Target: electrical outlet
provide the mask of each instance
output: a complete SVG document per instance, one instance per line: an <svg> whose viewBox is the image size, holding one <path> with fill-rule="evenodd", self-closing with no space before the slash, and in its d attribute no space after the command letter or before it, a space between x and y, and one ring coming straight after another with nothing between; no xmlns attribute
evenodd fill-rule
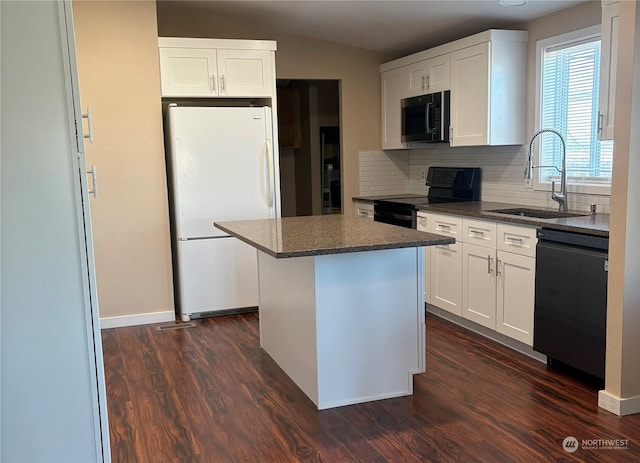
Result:
<svg viewBox="0 0 640 463"><path fill-rule="evenodd" d="M528 189L533 189L533 180L531 179L525 179L525 188Z"/></svg>
<svg viewBox="0 0 640 463"><path fill-rule="evenodd" d="M426 178L426 172L425 170L421 170L420 174L420 178L421 180L425 180Z"/></svg>

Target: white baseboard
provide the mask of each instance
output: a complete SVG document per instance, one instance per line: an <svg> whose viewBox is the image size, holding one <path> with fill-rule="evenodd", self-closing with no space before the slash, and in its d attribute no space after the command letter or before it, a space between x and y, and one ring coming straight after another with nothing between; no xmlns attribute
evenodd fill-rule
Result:
<svg viewBox="0 0 640 463"><path fill-rule="evenodd" d="M100 321L101 329L131 326L156 323L171 322L176 320L176 315L174 311L164 311L162 312L157 312L141 314L110 317L101 318Z"/></svg>
<svg viewBox="0 0 640 463"><path fill-rule="evenodd" d="M621 398L616 396L605 390L600 390L598 394L598 406L619 416L623 416L627 415L640 413L640 396L638 396L627 398Z"/></svg>

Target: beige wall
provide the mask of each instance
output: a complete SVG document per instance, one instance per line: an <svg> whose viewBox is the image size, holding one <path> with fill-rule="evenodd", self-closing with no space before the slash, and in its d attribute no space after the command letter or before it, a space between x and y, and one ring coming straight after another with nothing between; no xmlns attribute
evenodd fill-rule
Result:
<svg viewBox="0 0 640 463"><path fill-rule="evenodd" d="M155 1L74 1L73 6L82 107L92 109L95 142L87 145L87 163L97 165L99 197L91 200L99 306L101 318L130 316L151 313L174 311L167 193L163 142Z"/></svg>
<svg viewBox="0 0 640 463"><path fill-rule="evenodd" d="M245 22L211 12L204 14L198 10L189 10L187 5L176 2L158 2L158 30L160 36L175 36L212 38L261 39L277 40L278 46L276 57L276 78L291 79L336 79L341 81L341 124L343 136L343 201L345 214L355 214L351 198L359 194L359 167L358 150L381 149L381 98L379 65L389 58L382 54L331 42L284 34L264 29L260 24Z"/></svg>

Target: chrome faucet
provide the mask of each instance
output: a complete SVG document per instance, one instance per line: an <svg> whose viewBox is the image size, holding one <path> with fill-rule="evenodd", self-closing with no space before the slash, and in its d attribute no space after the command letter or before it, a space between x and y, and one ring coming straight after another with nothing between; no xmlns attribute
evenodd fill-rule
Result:
<svg viewBox="0 0 640 463"><path fill-rule="evenodd" d="M568 208L567 193L566 159L566 149L564 137L557 131L553 129L541 129L532 136L529 144L528 159L524 174L524 179L532 179L532 173L534 168L555 168L561 175L561 188L559 192L555 192L555 181L552 181L551 194L552 200L553 200L559 203L559 211L563 212L567 212ZM552 133L556 135L560 138L562 145L562 167L561 169L554 165L546 166L537 166L533 165L532 149L534 140L543 133Z"/></svg>

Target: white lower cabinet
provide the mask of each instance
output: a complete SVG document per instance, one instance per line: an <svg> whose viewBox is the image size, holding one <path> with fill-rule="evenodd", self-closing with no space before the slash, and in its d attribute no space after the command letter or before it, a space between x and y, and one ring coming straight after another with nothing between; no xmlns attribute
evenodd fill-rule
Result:
<svg viewBox="0 0 640 463"><path fill-rule="evenodd" d="M533 319L535 284L535 258L497 250L497 267L498 271L497 284L496 331L531 346L533 345Z"/></svg>
<svg viewBox="0 0 640 463"><path fill-rule="evenodd" d="M355 212L356 216L367 218L373 220L374 218L374 207L373 203L355 200L354 203Z"/></svg>
<svg viewBox="0 0 640 463"><path fill-rule="evenodd" d="M430 263L428 275L430 279L430 303L461 317L462 314L461 281L460 276L462 269L462 243L451 244L431 247Z"/></svg>
<svg viewBox="0 0 640 463"><path fill-rule="evenodd" d="M480 246L473 244L463 243L462 258L463 317L491 329L496 329L496 274L495 249Z"/></svg>
<svg viewBox="0 0 640 463"><path fill-rule="evenodd" d="M462 282L460 277L462 269L462 245L458 242L462 227L462 219L451 215L419 212L417 216L417 230L430 232L452 237L456 239L456 243L447 245L425 247L425 301L459 316L462 316Z"/></svg>
<svg viewBox="0 0 640 463"><path fill-rule="evenodd" d="M425 299L428 303L531 346L533 342L533 317L535 282L535 258L536 228L460 217L449 215L419 212L417 229L456 237L456 244L426 248L425 287L426 295Z"/></svg>

